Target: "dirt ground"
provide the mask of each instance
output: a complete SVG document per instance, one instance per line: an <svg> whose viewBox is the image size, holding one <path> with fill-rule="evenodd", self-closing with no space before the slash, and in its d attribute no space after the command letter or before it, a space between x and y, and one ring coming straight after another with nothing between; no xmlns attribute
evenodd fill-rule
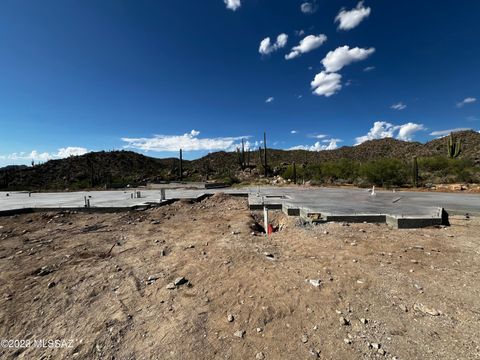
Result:
<svg viewBox="0 0 480 360"><path fill-rule="evenodd" d="M451 227L395 231L386 225L332 223L313 226L302 224L298 219L272 213L280 230L269 237L252 233L253 219L245 199L219 194L196 203L182 201L156 209L112 214L42 213L0 218L0 349L0 359L39 359L401 359L480 359L480 222L478 218L451 217ZM9 340L37 340L36 345L11 348Z"/></svg>

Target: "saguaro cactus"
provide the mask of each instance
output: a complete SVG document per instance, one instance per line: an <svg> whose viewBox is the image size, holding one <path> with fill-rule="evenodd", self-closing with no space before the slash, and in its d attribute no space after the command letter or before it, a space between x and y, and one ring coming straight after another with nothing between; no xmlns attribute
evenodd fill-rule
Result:
<svg viewBox="0 0 480 360"><path fill-rule="evenodd" d="M461 151L461 140L456 140L452 133L451 133L448 139L447 140L447 148L448 156L453 159L458 157Z"/></svg>
<svg viewBox="0 0 480 360"><path fill-rule="evenodd" d="M297 179L296 164L297 163L293 162L293 180L294 184L297 184Z"/></svg>
<svg viewBox="0 0 480 360"><path fill-rule="evenodd" d="M266 178L268 175L267 155L267 151L266 136L266 132L264 132L264 174Z"/></svg>
<svg viewBox="0 0 480 360"><path fill-rule="evenodd" d="M412 171L413 181L414 187L418 187L418 182L419 178L418 173L418 163L417 158L415 155L413 158L413 166Z"/></svg>
<svg viewBox="0 0 480 360"><path fill-rule="evenodd" d="M179 158L180 162L179 169L180 173L180 182L183 178L183 152L181 148L180 150L180 155L179 153L180 159Z"/></svg>

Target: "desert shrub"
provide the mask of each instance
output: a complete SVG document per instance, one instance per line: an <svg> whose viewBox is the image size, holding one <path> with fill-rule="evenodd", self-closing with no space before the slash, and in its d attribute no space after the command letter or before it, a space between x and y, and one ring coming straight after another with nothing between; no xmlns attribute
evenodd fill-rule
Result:
<svg viewBox="0 0 480 360"><path fill-rule="evenodd" d="M363 163L360 167L360 175L372 185L389 186L398 186L406 184L408 182L409 176L408 170L409 168L407 164L397 159L392 159L386 158Z"/></svg>
<svg viewBox="0 0 480 360"><path fill-rule="evenodd" d="M289 165L282 174L281 176L285 179L289 179L294 180L294 176L293 165ZM297 180L304 179L305 177L305 169L304 167L300 165L296 165L296 172Z"/></svg>
<svg viewBox="0 0 480 360"><path fill-rule="evenodd" d="M423 180L429 182L475 182L479 180L480 169L469 159L452 159L440 156L433 157L419 158L419 171Z"/></svg>

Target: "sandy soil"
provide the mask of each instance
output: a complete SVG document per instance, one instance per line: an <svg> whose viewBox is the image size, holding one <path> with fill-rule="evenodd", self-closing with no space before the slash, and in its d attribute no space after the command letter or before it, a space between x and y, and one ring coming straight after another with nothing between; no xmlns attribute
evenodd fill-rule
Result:
<svg viewBox="0 0 480 360"><path fill-rule="evenodd" d="M113 214L93 214L49 213L0 218L0 339L64 340L60 345L40 347L0 348L0 358L39 359L376 359L480 359L480 219L451 218L452 227L414 230L394 230L385 225L331 223L315 226L304 225L296 219L274 214L280 230L268 238L252 234L253 218L245 200L220 194L197 203L183 201L153 210ZM185 283L172 284L179 276L187 279Z"/></svg>

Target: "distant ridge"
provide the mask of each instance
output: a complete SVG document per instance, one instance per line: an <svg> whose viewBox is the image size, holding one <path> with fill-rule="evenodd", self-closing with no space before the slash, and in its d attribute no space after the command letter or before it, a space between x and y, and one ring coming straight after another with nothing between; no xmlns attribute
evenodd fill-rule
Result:
<svg viewBox="0 0 480 360"><path fill-rule="evenodd" d="M165 181L178 180L179 168L179 160L175 158L158 159L129 151L103 152L91 152L81 156L49 161L33 167L19 166L0 168L0 189L32 190L37 189L74 189L109 187L120 187L129 184L141 184L150 181ZM282 164L301 163L315 164L342 159L349 159L362 162L383 158L394 158L408 161L414 156L447 156L446 138L435 139L424 144L417 142L409 142L389 138L367 141L357 146L345 146L337 149L316 152L301 150L286 150L268 149L268 164L273 167ZM190 180L201 180L207 171L212 177L238 170L238 155L234 152L215 152L199 159L183 162L184 178ZM469 158L480 167L480 133L470 130L454 133L455 137L463 142L460 158ZM260 163L257 150L250 154L250 162L254 166Z"/></svg>

